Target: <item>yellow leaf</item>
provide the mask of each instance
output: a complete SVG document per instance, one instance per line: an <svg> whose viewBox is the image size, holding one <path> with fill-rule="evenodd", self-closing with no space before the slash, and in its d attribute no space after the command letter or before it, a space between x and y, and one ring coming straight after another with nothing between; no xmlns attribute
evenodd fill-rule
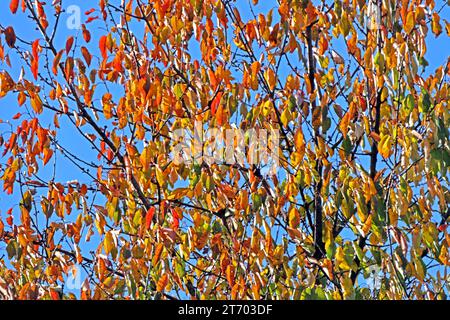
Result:
<svg viewBox="0 0 450 320"><path fill-rule="evenodd" d="M373 196L377 195L377 191L374 184L372 179L370 178L365 182L364 187L364 195L366 202L370 201L370 200Z"/></svg>
<svg viewBox="0 0 450 320"><path fill-rule="evenodd" d="M381 140L379 144L378 145L378 150L384 159L388 158L391 152L392 143L390 135L385 135L381 137Z"/></svg>
<svg viewBox="0 0 450 320"><path fill-rule="evenodd" d="M103 243L106 254L109 254L116 248L114 238L111 232L107 232L104 239Z"/></svg>
<svg viewBox="0 0 450 320"><path fill-rule="evenodd" d="M343 278L341 282L342 288L343 288L344 298L351 298L354 292L354 289L352 281L350 278Z"/></svg>
<svg viewBox="0 0 450 320"><path fill-rule="evenodd" d="M39 95L37 94L33 94L30 101L31 101L31 105L34 111L39 114L42 113L43 109L43 104L41 99Z"/></svg>
<svg viewBox="0 0 450 320"><path fill-rule="evenodd" d="M289 122L291 117L291 112L290 114L289 108L285 108L280 117L281 122L285 128L287 126Z"/></svg>
<svg viewBox="0 0 450 320"><path fill-rule="evenodd" d="M293 207L289 212L288 216L289 218L289 226L292 228L296 228L299 226L300 220L300 214L297 208Z"/></svg>
<svg viewBox="0 0 450 320"><path fill-rule="evenodd" d="M271 109L272 111L273 105L273 104L271 100L267 100L262 106L262 112L265 117L267 117L270 113Z"/></svg>
<svg viewBox="0 0 450 320"><path fill-rule="evenodd" d="M404 26L405 31L406 33L410 33L413 30L415 23L414 11L410 11L407 15L406 22Z"/></svg>
<svg viewBox="0 0 450 320"><path fill-rule="evenodd" d="M296 150L300 153L301 157L303 157L305 150L305 142L303 133L300 128L296 133L295 136L295 144Z"/></svg>
<svg viewBox="0 0 450 320"><path fill-rule="evenodd" d="M350 114L348 111L342 118L340 122L339 127L345 138L347 136L349 121L350 123Z"/></svg>
<svg viewBox="0 0 450 320"><path fill-rule="evenodd" d="M443 245L441 249L440 256L439 254L439 259L444 265L449 266L450 266L450 257L447 246L445 245Z"/></svg>

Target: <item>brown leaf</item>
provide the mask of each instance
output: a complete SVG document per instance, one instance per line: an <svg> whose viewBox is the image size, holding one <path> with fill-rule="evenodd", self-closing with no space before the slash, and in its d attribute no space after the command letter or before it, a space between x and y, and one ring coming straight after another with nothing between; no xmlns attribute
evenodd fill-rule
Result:
<svg viewBox="0 0 450 320"><path fill-rule="evenodd" d="M9 26L4 30L6 42L9 47L12 48L14 47L16 40L16 35L14 29L10 26Z"/></svg>
<svg viewBox="0 0 450 320"><path fill-rule="evenodd" d="M86 47L82 47L81 50L83 56L88 66L90 66L92 58L91 54L90 53Z"/></svg>

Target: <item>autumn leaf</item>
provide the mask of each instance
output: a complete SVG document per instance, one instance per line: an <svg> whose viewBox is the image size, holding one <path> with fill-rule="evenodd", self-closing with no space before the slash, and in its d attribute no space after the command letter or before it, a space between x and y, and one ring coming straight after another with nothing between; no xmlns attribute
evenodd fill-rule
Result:
<svg viewBox="0 0 450 320"><path fill-rule="evenodd" d="M90 53L87 48L83 46L82 48L81 46L81 50L83 57L85 60L88 66L90 66L91 65L92 57Z"/></svg>
<svg viewBox="0 0 450 320"><path fill-rule="evenodd" d="M155 266L156 266L159 261L164 247L162 243L159 243L155 249L155 252L152 259L152 265Z"/></svg>
<svg viewBox="0 0 450 320"><path fill-rule="evenodd" d="M62 56L62 55L64 51L62 50L58 52L53 61L52 70L53 74L56 76L58 74L58 70L59 66Z"/></svg>
<svg viewBox="0 0 450 320"><path fill-rule="evenodd" d="M116 242L111 232L107 232L103 241L103 245L106 254L111 254L116 248Z"/></svg>
<svg viewBox="0 0 450 320"><path fill-rule="evenodd" d="M37 80L38 76L39 66L39 40L35 40L32 45L32 57L33 57L31 65L31 70L33 74L35 80Z"/></svg>
<svg viewBox="0 0 450 320"><path fill-rule="evenodd" d="M14 47L16 40L16 35L14 29L10 26L9 26L4 30L5 38L6 42L9 47L12 48Z"/></svg>
<svg viewBox="0 0 450 320"><path fill-rule="evenodd" d="M214 117L220 105L221 97L222 99L223 92L219 91L215 97L214 98L211 104L211 113Z"/></svg>
<svg viewBox="0 0 450 320"><path fill-rule="evenodd" d="M88 30L84 24L82 26L82 34L84 39L86 43L89 43L91 40L91 34L89 30Z"/></svg>
<svg viewBox="0 0 450 320"><path fill-rule="evenodd" d="M297 228L300 222L300 214L297 209L298 208L293 207L289 212L289 226L292 228Z"/></svg>
<svg viewBox="0 0 450 320"><path fill-rule="evenodd" d="M50 149L47 148L45 149L44 150L43 164L46 165L51 158L53 154L53 151Z"/></svg>
<svg viewBox="0 0 450 320"><path fill-rule="evenodd" d="M276 85L276 79L274 71L270 68L268 68L265 73L265 78L269 86L270 90L274 90Z"/></svg>
<svg viewBox="0 0 450 320"><path fill-rule="evenodd" d="M378 145L378 150L382 157L386 159L387 158L390 156L391 152L392 143L391 139L392 139L390 135L386 135L382 136L380 141Z"/></svg>
<svg viewBox="0 0 450 320"><path fill-rule="evenodd" d="M432 31L435 35L436 37L440 35L442 32L442 27L440 24L440 17L438 13L434 12L432 15Z"/></svg>
<svg viewBox="0 0 450 320"><path fill-rule="evenodd" d="M151 206L148 210L145 217L145 226L146 230L149 230L150 228L151 223L153 219L155 212L155 207Z"/></svg>
<svg viewBox="0 0 450 320"><path fill-rule="evenodd" d="M99 46L103 59L106 59L107 57L107 49L106 45L107 41L107 37L106 36L102 36L99 41Z"/></svg>
<svg viewBox="0 0 450 320"><path fill-rule="evenodd" d="M65 48L67 56L69 54L74 42L74 37L71 36L67 39Z"/></svg>
<svg viewBox="0 0 450 320"><path fill-rule="evenodd" d="M157 284L156 290L159 292L163 292L165 289L168 283L168 277L167 273L164 273L158 281Z"/></svg>
<svg viewBox="0 0 450 320"><path fill-rule="evenodd" d="M19 4L19 0L11 0L10 5L10 9L13 14L15 14L17 12Z"/></svg>
<svg viewBox="0 0 450 320"><path fill-rule="evenodd" d="M414 13L413 11L409 11L406 18L406 22L404 26L404 29L407 34L409 34L413 29L415 25L415 20Z"/></svg>

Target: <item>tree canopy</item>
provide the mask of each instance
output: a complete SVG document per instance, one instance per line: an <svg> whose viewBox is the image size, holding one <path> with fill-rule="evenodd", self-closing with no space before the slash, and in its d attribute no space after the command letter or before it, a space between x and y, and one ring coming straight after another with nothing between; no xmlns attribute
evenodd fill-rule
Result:
<svg viewBox="0 0 450 320"><path fill-rule="evenodd" d="M98 0L71 7L65 0L3 0L0 8L14 17L10 26L0 22L0 185L0 298L13 299L447 299L450 289L450 209L449 172L450 162L449 59L428 62L428 45L434 41L450 45L449 1L420 0L250 1L214 0ZM221 148L225 132L243 133L229 138L227 148ZM263 154L254 143L261 142L270 152Z"/></svg>

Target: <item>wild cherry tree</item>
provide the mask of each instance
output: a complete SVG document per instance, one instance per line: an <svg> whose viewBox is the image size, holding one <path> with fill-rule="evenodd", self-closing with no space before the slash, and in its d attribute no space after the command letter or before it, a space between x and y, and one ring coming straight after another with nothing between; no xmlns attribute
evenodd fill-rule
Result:
<svg viewBox="0 0 450 320"><path fill-rule="evenodd" d="M2 0L2 15L14 15L10 26L0 21L0 133L2 190L0 212L0 297L6 299L447 299L450 287L449 180L450 155L449 66L448 56L429 67L427 46L438 40L447 51L450 33L448 1L421 0L249 1L215 0L112 0L88 1L86 11L63 0Z"/></svg>

